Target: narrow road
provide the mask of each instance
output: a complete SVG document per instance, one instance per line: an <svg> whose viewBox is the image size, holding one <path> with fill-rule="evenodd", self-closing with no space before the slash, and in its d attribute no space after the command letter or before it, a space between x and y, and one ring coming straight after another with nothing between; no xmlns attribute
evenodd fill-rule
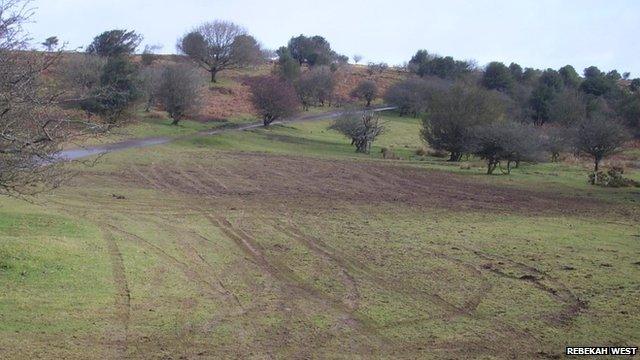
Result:
<svg viewBox="0 0 640 360"><path fill-rule="evenodd" d="M55 156L60 161L71 161L80 159L94 155L98 155L118 151L164 144L172 142L177 140L201 136L209 136L234 131L243 131L261 128L264 124L260 122L234 127L208 130L207 130L184 136L176 137L156 137L132 139L105 145L75 149L63 150ZM347 111L334 111L320 114L304 115L284 120L272 122L272 125L292 123L309 121L324 120L338 117ZM380 112L396 109L394 107L380 107L367 110L369 111ZM359 110L362 112L366 110Z"/></svg>

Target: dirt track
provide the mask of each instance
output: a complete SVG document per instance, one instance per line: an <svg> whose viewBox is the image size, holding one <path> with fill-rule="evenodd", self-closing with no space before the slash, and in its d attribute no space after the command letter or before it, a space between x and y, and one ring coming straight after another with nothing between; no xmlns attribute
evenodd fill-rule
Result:
<svg viewBox="0 0 640 360"><path fill-rule="evenodd" d="M125 140L121 142L106 145L74 149L63 150L55 157L61 161L70 161L77 160L91 156L130 149L160 145L182 139L201 136L210 136L233 131L245 131L259 128L264 125L260 122L250 124L226 128L201 131L194 135L190 135L182 137L155 137ZM272 125L300 122L331 119L340 116L345 111L333 111L319 114L307 115L301 115L288 119L273 122ZM377 112L392 110L396 107L377 107L369 110Z"/></svg>

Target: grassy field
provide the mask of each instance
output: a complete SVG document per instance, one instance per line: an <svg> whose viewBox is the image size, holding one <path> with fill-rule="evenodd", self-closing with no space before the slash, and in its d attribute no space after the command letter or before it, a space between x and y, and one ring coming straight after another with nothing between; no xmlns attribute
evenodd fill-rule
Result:
<svg viewBox="0 0 640 360"><path fill-rule="evenodd" d="M329 121L308 122L208 137L192 137L161 146L111 153L94 167L72 165L80 174L66 185L31 202L0 198L0 351L0 358L91 359L212 359L216 358L285 359L329 358L446 359L560 358L566 345L639 345L640 337L640 188L608 189L586 185L587 169L580 165L556 164L524 165L509 175L485 176L482 162L453 164L438 158L417 156L419 120L386 115L386 131L369 155L356 155L348 140L327 128ZM171 136L196 132L210 125L188 122L178 130L150 118L131 131L138 136ZM380 153L382 146L391 149L405 160L384 160ZM626 174L640 180L638 170Z"/></svg>

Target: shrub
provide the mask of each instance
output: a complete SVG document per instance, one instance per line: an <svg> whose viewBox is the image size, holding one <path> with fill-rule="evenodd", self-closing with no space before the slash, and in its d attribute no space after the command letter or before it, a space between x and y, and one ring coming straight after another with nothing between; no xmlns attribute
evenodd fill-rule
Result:
<svg viewBox="0 0 640 360"><path fill-rule="evenodd" d="M381 74L385 72L389 67L389 65L383 62L379 63L375 63L371 62L367 64L367 72L369 75L373 75L377 73Z"/></svg>
<svg viewBox="0 0 640 360"><path fill-rule="evenodd" d="M202 85L197 73L191 66L184 64L177 64L166 67L162 75L158 91L158 99L165 110L173 120L172 125L176 125L189 114L193 113L200 104L199 97L200 89Z"/></svg>
<svg viewBox="0 0 640 360"><path fill-rule="evenodd" d="M383 133L384 128L380 122L379 116L376 113L367 111L362 113L356 112L347 113L337 119L329 128L337 131L351 139L352 143L356 148L356 152L363 153L369 153L370 151L371 145L377 136Z"/></svg>
<svg viewBox="0 0 640 360"><path fill-rule="evenodd" d="M249 83L252 95L251 98L253 105L258 109L262 116L264 126L267 126L275 120L294 115L297 111L299 107L295 91L290 83L274 77L266 76L252 79Z"/></svg>
<svg viewBox="0 0 640 360"><path fill-rule="evenodd" d="M596 114L595 116L586 118L573 127L573 144L576 152L588 155L592 157L594 165L594 172L598 172L600 162L605 158L618 152L627 139L627 133L625 128L616 121L605 116Z"/></svg>
<svg viewBox="0 0 640 360"><path fill-rule="evenodd" d="M511 173L511 164L515 163L516 167L523 161L534 161L538 158L541 148L541 144L540 139L536 130L530 126L519 123L512 122L494 123L475 127L472 131L472 150L475 155L486 161L487 165L487 174L492 174L502 161L507 161L506 173Z"/></svg>
<svg viewBox="0 0 640 360"><path fill-rule="evenodd" d="M384 95L384 101L388 104L396 106L401 116L410 115L416 117L425 111L432 95L437 92L445 91L449 87L449 83L438 78L423 79L413 77L395 84L388 89Z"/></svg>
<svg viewBox="0 0 640 360"><path fill-rule="evenodd" d="M640 187L640 182L627 178L623 176L624 172L624 168L614 166L605 173L601 171L599 171L589 174L589 184L596 185L604 187Z"/></svg>
<svg viewBox="0 0 640 360"><path fill-rule="evenodd" d="M351 92L351 96L359 99L365 101L365 106L370 107L372 101L376 98L378 93L378 89L377 85L374 81L370 80L364 80L359 83L355 89Z"/></svg>

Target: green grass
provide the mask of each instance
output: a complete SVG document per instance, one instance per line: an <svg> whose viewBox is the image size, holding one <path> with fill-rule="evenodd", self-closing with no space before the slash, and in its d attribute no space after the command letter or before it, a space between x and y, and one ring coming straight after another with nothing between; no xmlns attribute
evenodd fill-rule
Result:
<svg viewBox="0 0 640 360"><path fill-rule="evenodd" d="M356 154L348 139L329 129L330 121L314 121L206 137L188 137L167 145L111 153L94 168L72 165L81 174L71 182L33 203L3 198L0 203L0 358L117 358L179 357L293 358L511 358L517 350L535 358L539 352L558 356L570 344L632 345L640 342L637 283L640 279L638 226L638 189L604 189L586 184L587 168L562 164L524 165L509 175L485 176L483 163L473 160L466 167L439 158L418 156L420 120L385 114L385 133L377 140L371 154ZM324 167L336 161L412 167L441 175L445 182L433 184L446 192L446 178L454 175L472 183L529 191L541 195L556 194L577 199L599 199L616 206L616 211L560 213L554 209L528 210L526 204L503 210L453 206L459 193L423 205L386 200L281 194L236 186L252 180L241 176L225 178L227 191L216 194L196 191L200 183L212 184L205 170L218 166L232 175L243 166L240 152L280 155L324 161ZM136 137L189 135L212 125L186 121L179 127L168 126L168 119L146 119L128 129ZM126 319L118 311L118 291L123 285L114 274L120 261L131 300ZM556 320L573 301L564 294L568 291L586 306L568 314L568 324ZM272 171L257 172L255 176L296 177L272 160ZM406 160L394 161L381 159L381 147L391 149ZM111 243L121 255L120 260L110 250ZM473 307L469 313L452 310ZM627 175L638 178L637 170Z"/></svg>
<svg viewBox="0 0 640 360"><path fill-rule="evenodd" d="M111 304L112 285L111 280L111 270L101 234L95 226L80 220L43 211L42 208L4 199L0 223L0 286L3 290L0 296L0 315L3 325L0 331L4 336L14 334L27 339L30 333L47 334L86 332L99 333L106 320L105 308ZM6 209L10 203L11 210Z"/></svg>

